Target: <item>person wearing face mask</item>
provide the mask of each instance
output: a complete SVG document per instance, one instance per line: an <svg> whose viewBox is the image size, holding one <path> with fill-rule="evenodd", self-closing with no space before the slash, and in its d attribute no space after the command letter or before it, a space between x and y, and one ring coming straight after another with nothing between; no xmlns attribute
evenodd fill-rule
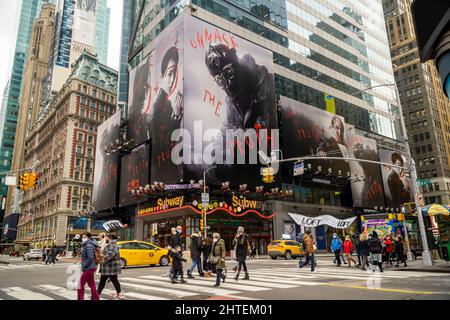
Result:
<svg viewBox="0 0 450 320"><path fill-rule="evenodd" d="M244 269L245 275L244 280L250 280L246 263L246 261L249 249L249 244L248 235L244 231L244 227L239 227L235 238L233 241L233 245L236 249L236 258L238 262L238 270L234 280L238 281L241 270Z"/></svg>
<svg viewBox="0 0 450 320"><path fill-rule="evenodd" d="M208 259L208 261L213 267L216 271L216 282L215 287L219 287L221 278L225 283L226 275L224 272L226 272L226 261L225 263L226 251L225 244L224 240L220 238L220 234L214 232L213 237L213 243L211 253Z"/></svg>
<svg viewBox="0 0 450 320"><path fill-rule="evenodd" d="M177 228L173 227L171 229L172 235L170 239L169 240L169 255L173 260L173 255L177 253L178 252L174 249L180 246L182 252L183 245L182 232L182 227L180 226L175 227ZM173 274L174 274L173 269L173 263L170 270L170 272L168 275L172 282Z"/></svg>
<svg viewBox="0 0 450 320"><path fill-rule="evenodd" d="M82 250L81 255L82 273L79 284L78 289L78 300L84 300L85 285L87 283L91 290L91 300L100 300L96 287L95 278L95 273L97 268L96 257L96 253L98 246L96 242L91 239L91 234L87 232L82 235Z"/></svg>
<svg viewBox="0 0 450 320"><path fill-rule="evenodd" d="M105 235L105 247L102 251L104 255L104 262L100 266L100 272L101 276L100 281L98 288L98 293L100 296L104 288L108 279L110 279L116 289L116 293L115 300L123 300L124 298L119 281L118 280L118 276L121 272L120 256L120 252L117 243L117 238L114 234L110 234L106 237Z"/></svg>

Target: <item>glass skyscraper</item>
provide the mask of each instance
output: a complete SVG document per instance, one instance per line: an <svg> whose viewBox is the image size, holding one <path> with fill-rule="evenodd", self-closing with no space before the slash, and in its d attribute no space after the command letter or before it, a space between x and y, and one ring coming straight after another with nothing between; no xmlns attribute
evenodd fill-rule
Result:
<svg viewBox="0 0 450 320"><path fill-rule="evenodd" d="M15 51L14 53L12 73L10 78L8 94L6 100L5 116L3 122L0 144L0 172L5 172L10 170L13 151L19 105L19 101L22 85L22 79L24 68L26 62L32 27L35 18L39 15L41 6L45 2L55 3L56 0L23 0L20 13L18 32ZM7 188L4 184L4 176L1 176L0 192L0 196L6 197L7 192Z"/></svg>

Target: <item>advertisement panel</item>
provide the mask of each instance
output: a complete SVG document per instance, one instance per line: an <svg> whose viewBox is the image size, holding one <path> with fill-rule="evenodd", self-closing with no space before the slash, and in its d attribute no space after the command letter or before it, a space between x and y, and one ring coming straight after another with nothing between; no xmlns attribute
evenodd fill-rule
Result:
<svg viewBox="0 0 450 320"><path fill-rule="evenodd" d="M131 190L136 189L142 186L143 187L150 183L149 169L150 151L149 145L143 145L135 149L134 149L132 153L122 158L121 167L120 203L120 206L125 206L136 203L138 201L132 197Z"/></svg>
<svg viewBox="0 0 450 320"><path fill-rule="evenodd" d="M351 185L352 191L353 203L356 207L373 208L376 206L381 207L385 205L384 195L381 174L381 169L380 165L361 162L350 161L350 167L352 175L352 181ZM348 134L348 145L352 146L348 154L351 158L361 159L379 162L379 156L376 141L359 135L353 134Z"/></svg>
<svg viewBox="0 0 450 320"><path fill-rule="evenodd" d="M183 147L183 156L190 155L184 170L184 179L202 179L202 173L214 163L217 167L208 177L208 184L218 184L229 180L234 186L243 183L250 185L261 184L260 167L258 163L257 151L267 145L269 149L278 143L270 130L277 128L276 99L272 52L260 47L212 25L186 15L184 32L185 64L185 109L183 123L184 129L191 133L191 144ZM266 135L263 129L269 129Z"/></svg>
<svg viewBox="0 0 450 320"><path fill-rule="evenodd" d="M116 153L108 154L105 149L113 143L120 135L121 112L119 111L98 127L97 136L96 152L94 176L93 201L93 205L97 211L108 209L114 207L116 203L116 196L118 161L118 154Z"/></svg>
<svg viewBox="0 0 450 320"><path fill-rule="evenodd" d="M134 140L135 144L139 145L151 139L150 120L151 120L150 105L152 91L152 75L154 74L153 53L151 53L130 74L129 83L129 107L128 114L129 118L128 135L129 139Z"/></svg>
<svg viewBox="0 0 450 320"><path fill-rule="evenodd" d="M414 202L411 185L411 178L409 172L403 169L392 167L387 165L382 167L382 176L386 199L386 204L388 207L396 209L401 207L404 203ZM387 163L391 163L398 166L405 167L407 166L407 159L403 155L396 151L380 149L379 152L381 162Z"/></svg>
<svg viewBox="0 0 450 320"><path fill-rule="evenodd" d="M74 18L73 27L73 41L93 47L95 43L96 25L96 12L97 0L75 0Z"/></svg>
<svg viewBox="0 0 450 320"><path fill-rule="evenodd" d="M281 97L280 101L281 107L281 120L283 124L284 150L284 157L289 158L301 156L338 157L348 157L348 141L347 137L349 128L354 128L346 125L344 118L317 108L286 97ZM336 176L341 175L345 177L350 174L350 166L348 162L339 160L327 160L309 160L305 161L305 169L309 173L313 173Z"/></svg>

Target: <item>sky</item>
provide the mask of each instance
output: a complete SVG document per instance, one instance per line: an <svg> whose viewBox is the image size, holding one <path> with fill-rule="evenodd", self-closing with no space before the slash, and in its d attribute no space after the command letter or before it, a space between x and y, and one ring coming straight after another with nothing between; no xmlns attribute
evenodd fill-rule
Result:
<svg viewBox="0 0 450 320"><path fill-rule="evenodd" d="M18 22L20 14L20 10L21 0L0 0L0 41L1 45L0 50L0 106L3 99L3 91L11 75L13 56L14 52L18 26ZM110 31L109 42L108 65L118 71L120 63L120 49L121 27L123 0L108 0L108 5L111 9Z"/></svg>

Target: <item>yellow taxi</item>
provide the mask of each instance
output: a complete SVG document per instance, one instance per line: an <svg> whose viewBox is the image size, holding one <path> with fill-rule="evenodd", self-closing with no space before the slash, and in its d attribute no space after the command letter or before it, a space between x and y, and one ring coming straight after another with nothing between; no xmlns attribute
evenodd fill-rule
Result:
<svg viewBox="0 0 450 320"><path fill-rule="evenodd" d="M169 250L161 248L151 243L140 241L122 241L117 243L120 250L120 257L121 267L123 268L131 266L136 266L157 265L166 266L170 263L170 259L168 254Z"/></svg>
<svg viewBox="0 0 450 320"><path fill-rule="evenodd" d="M302 245L298 242L293 240L276 240L271 242L268 246L268 254L271 258L275 260L279 257L283 257L288 260L297 258L298 257L303 257L304 253Z"/></svg>

